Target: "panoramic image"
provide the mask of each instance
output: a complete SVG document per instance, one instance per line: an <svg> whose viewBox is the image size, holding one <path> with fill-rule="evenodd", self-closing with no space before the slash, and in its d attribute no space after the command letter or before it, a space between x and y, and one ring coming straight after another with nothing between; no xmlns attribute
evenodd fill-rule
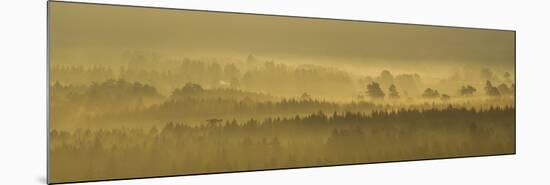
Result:
<svg viewBox="0 0 550 185"><path fill-rule="evenodd" d="M514 154L516 149L515 120L515 32L511 31L293 17L72 3L48 1L49 15L49 115L48 182L55 183L200 174L416 160Z"/></svg>

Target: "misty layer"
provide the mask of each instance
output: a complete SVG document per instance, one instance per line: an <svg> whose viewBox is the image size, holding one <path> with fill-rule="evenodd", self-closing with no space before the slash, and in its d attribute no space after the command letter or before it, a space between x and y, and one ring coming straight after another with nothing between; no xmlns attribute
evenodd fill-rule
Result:
<svg viewBox="0 0 550 185"><path fill-rule="evenodd" d="M455 28L253 15L82 4L49 1L49 87L50 183L65 182L285 168L501 154L515 153L515 33L508 31Z"/></svg>
<svg viewBox="0 0 550 185"><path fill-rule="evenodd" d="M482 111L471 109L448 107L440 110L434 109L421 111L406 109L390 112L378 111L369 116L362 113L345 112L341 113L328 113L319 112L304 116L284 117L271 117L261 120L251 119L245 122L210 120L207 125L197 126L171 123L149 129L124 129L78 130L71 132L53 130L50 132L51 142L50 148L53 180L58 182L71 181L174 175L281 168L286 168L406 160L501 154L513 153L515 149L514 108L493 108Z"/></svg>

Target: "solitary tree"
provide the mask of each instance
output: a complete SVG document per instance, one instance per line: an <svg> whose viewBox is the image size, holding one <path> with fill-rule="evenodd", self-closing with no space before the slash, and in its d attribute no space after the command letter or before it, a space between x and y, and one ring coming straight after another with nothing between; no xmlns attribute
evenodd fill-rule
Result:
<svg viewBox="0 0 550 185"><path fill-rule="evenodd" d="M394 83L394 78L392 74L387 70L383 70L379 76L379 77L375 80L383 86L387 87L389 85Z"/></svg>
<svg viewBox="0 0 550 185"><path fill-rule="evenodd" d="M460 94L463 96L470 96L478 90L476 89L470 85L466 85L468 86L462 86L462 88L460 90Z"/></svg>
<svg viewBox="0 0 550 185"><path fill-rule="evenodd" d="M307 93L303 93L300 98L302 99L300 100L307 101L311 101L312 100L311 96Z"/></svg>
<svg viewBox="0 0 550 185"><path fill-rule="evenodd" d="M422 97L427 98L439 98L440 96L439 92L436 90L430 89L432 88L427 88L422 95Z"/></svg>
<svg viewBox="0 0 550 185"><path fill-rule="evenodd" d="M395 85L393 84L389 87L388 92L389 90L388 94L389 98L396 99L400 98L400 97Z"/></svg>
<svg viewBox="0 0 550 185"><path fill-rule="evenodd" d="M385 94L380 87L379 83L373 82L372 83L367 85L367 95L374 99L381 99L385 97Z"/></svg>

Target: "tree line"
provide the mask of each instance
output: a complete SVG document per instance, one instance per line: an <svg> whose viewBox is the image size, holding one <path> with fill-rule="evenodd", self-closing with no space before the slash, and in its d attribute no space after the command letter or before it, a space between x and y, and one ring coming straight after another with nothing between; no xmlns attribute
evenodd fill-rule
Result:
<svg viewBox="0 0 550 185"><path fill-rule="evenodd" d="M370 84L367 84L365 94L374 99L382 99L386 97L390 99L398 99L401 97L399 91L398 93L397 87L393 84L390 85L387 91L387 95L381 87L379 83L375 82L371 82ZM503 83L496 87L492 85L491 81L487 80L484 88L486 96L494 97L507 96L511 96L515 94L515 84L512 84L509 86ZM434 99L440 98L442 101L446 101L450 100L451 96L447 94L441 94L437 89L427 88L423 91L421 98ZM460 96L465 97L470 97L474 95L477 91L477 89L470 85L464 85L457 91Z"/></svg>
<svg viewBox="0 0 550 185"><path fill-rule="evenodd" d="M52 168L51 172L53 177L61 181L87 180L144 176L173 175L296 167L404 160L511 153L515 150L515 132L514 128L515 109L511 107L494 107L484 110L468 108L447 107L443 109L429 109L425 110L405 109L390 111L375 111L371 113L355 112L317 112L305 115L298 115L286 117L271 117L241 121L229 119L212 119L205 124L193 126L185 123L166 123L163 127L102 129L79 129L72 131L50 130L51 143L50 147Z"/></svg>

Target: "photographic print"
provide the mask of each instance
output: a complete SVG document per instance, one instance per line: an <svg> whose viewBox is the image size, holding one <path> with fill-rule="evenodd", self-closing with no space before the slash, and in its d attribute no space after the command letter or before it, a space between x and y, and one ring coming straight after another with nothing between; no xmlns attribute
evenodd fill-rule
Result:
<svg viewBox="0 0 550 185"><path fill-rule="evenodd" d="M297 17L80 3L49 1L48 6L48 60L49 85L48 161L48 183L61 183L281 169L479 156L515 154L515 31Z"/></svg>

